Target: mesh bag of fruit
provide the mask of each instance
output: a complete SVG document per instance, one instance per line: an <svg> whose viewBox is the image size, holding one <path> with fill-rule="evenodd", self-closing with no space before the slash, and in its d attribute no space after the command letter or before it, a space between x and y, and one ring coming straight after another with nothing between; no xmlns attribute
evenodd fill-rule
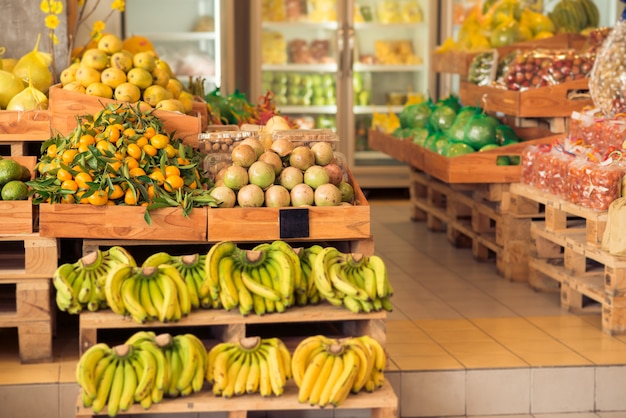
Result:
<svg viewBox="0 0 626 418"><path fill-rule="evenodd" d="M617 22L602 44L597 50L597 56L589 78L589 89L591 97L595 105L607 116L612 117L618 114L626 112L626 22L623 15L621 19Z"/></svg>

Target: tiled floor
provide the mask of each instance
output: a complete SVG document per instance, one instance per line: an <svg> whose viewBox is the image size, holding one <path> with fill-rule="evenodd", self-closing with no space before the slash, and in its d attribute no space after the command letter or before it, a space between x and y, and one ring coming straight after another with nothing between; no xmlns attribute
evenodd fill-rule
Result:
<svg viewBox="0 0 626 418"><path fill-rule="evenodd" d="M376 251L386 260L395 293L393 300L395 308L387 320L387 347L390 358L388 376L400 398L401 417L452 416L538 416L550 418L562 413L571 418L603 417L610 418L626 417L626 398L623 394L626 386L626 336L610 336L602 332L599 315L577 316L561 310L558 293L537 293L524 284L509 282L497 275L494 263L479 263L473 258L469 249L454 249L443 234L429 232L423 223L410 221L408 200L404 198L389 200L374 195L369 197ZM74 370L77 354L77 328L74 321L61 317L62 328L55 340L55 359L52 363L37 365L19 365L16 334L13 330L0 330L0 417L72 417L75 398ZM333 416L325 411L315 416ZM353 416L337 412L335 416Z"/></svg>

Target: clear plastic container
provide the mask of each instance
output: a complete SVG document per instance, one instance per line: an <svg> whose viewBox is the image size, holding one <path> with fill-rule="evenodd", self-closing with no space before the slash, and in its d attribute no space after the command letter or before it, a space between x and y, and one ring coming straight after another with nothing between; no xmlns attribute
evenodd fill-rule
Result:
<svg viewBox="0 0 626 418"><path fill-rule="evenodd" d="M235 146L240 142L247 138L257 136L257 133L252 131L230 130L224 130L226 131L206 132L199 134L199 141L202 151L208 154L211 153L225 153L230 154Z"/></svg>

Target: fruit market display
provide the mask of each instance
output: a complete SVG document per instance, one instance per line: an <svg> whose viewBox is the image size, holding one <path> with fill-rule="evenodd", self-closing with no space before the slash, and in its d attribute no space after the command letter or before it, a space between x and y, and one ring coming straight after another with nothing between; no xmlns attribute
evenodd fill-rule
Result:
<svg viewBox="0 0 626 418"><path fill-rule="evenodd" d="M156 335L150 331L138 331L123 344L111 347L104 343L99 343L92 346L81 355L76 368L76 378L81 390L81 396L84 407L92 407L94 413L98 414L106 408L107 416L115 416L127 410L135 403L146 409L168 397L186 396L199 391L203 388L208 361L206 347L194 334L185 334L174 336L167 334Z"/></svg>
<svg viewBox="0 0 626 418"><path fill-rule="evenodd" d="M0 155L0 200L4 200L8 201L13 200L24 200L28 198L30 191L27 183L31 178L32 175L29 169L18 162L10 158L4 158Z"/></svg>
<svg viewBox="0 0 626 418"><path fill-rule="evenodd" d="M558 33L578 33L585 34L599 25L599 12L597 6L590 0L559 0L553 7L551 12L545 13L541 10L534 10L522 4L521 0L487 0L476 6L465 19L455 39L451 37L447 38L436 52L443 52L454 50L476 52L505 46L524 41L548 38Z"/></svg>
<svg viewBox="0 0 626 418"><path fill-rule="evenodd" d="M56 299L58 308L75 315L86 309L93 311L109 308L117 314L128 316L138 323L154 321L175 322L198 308L236 310L245 316L251 314L261 315L283 311L292 306L304 306L325 301L336 306L342 306L355 313L385 310L392 311L390 298L393 294L383 259L376 255L366 256L362 254L342 253L334 247L323 247L316 245L306 248L295 249L285 241L278 240L260 244L250 249L244 249L229 241L222 241L213 245L207 253L176 256L160 251L150 255L139 267L131 255L121 247L117 246L89 253L74 263L63 263L54 273L53 284L57 291Z"/></svg>
<svg viewBox="0 0 626 418"><path fill-rule="evenodd" d="M298 387L298 401L323 408L328 405L337 406L341 404L350 393L357 393L363 390L371 392L380 387L384 381L384 371L386 363L386 355L383 348L378 341L368 335L337 339L320 335L316 335L304 339L296 348L292 357L292 371L294 381Z"/></svg>
<svg viewBox="0 0 626 418"><path fill-rule="evenodd" d="M63 89L123 102L134 103L141 101L156 109L187 113L191 112L194 98L192 94L185 90L183 84L175 77L168 63L160 59L154 50L149 48L140 48L139 50L125 49L125 45L130 48L129 43L112 34L104 34L95 45L91 45L82 51L75 61L61 72L60 79Z"/></svg>
<svg viewBox="0 0 626 418"><path fill-rule="evenodd" d="M430 100L423 103L405 106L399 115L401 127L394 132L393 136L401 139L410 137L412 142L444 156L453 157L479 151L485 151L512 144L518 143L520 139L511 127L500 122L496 117L485 114L481 109L471 106L462 106L454 95L434 103ZM499 164L507 165L512 161L508 158L499 161Z"/></svg>
<svg viewBox="0 0 626 418"><path fill-rule="evenodd" d="M44 110L48 108L48 91L53 82L53 75L50 69L52 62L51 54L39 51L40 36L37 41L33 50L18 58L8 58L0 59L0 109L21 111L34 110Z"/></svg>
<svg viewBox="0 0 626 418"><path fill-rule="evenodd" d="M203 155L190 146L183 144L182 140L163 130L162 121L149 110L142 110L139 105L121 103L108 105L95 115L79 115L80 124L67 136L56 135L43 143L41 156L37 165L38 177L27 183L34 191L34 203L90 204L94 206L115 205L146 206L148 221L150 209L162 207L181 207L186 215L193 207L212 205L216 203L206 190L208 179L200 174Z"/></svg>
<svg viewBox="0 0 626 418"><path fill-rule="evenodd" d="M263 397L280 396L284 393L285 386L288 380L292 378L292 357L284 342L278 338L247 337L235 342L224 342L216 344L208 353L208 367L206 373L206 379L212 386L212 394L226 398L257 393Z"/></svg>
<svg viewBox="0 0 626 418"><path fill-rule="evenodd" d="M156 334L152 331L138 331L122 344L111 347L105 343L94 344L82 354L76 367L76 376L80 389L83 406L90 407L95 414L105 414L112 417L128 410L132 405L138 404L147 411L155 404L205 391L224 398L231 398L257 394L263 397L282 397L288 381L292 379L298 389L298 402L321 407L330 406L337 407L352 393L371 392L383 386L386 359L385 351L378 341L366 335L339 339L318 335L305 338L296 347L292 354L282 340L276 337L266 338L255 336L243 338L235 342L220 342L207 351L203 342L194 334Z"/></svg>
<svg viewBox="0 0 626 418"><path fill-rule="evenodd" d="M349 182L340 161L334 153L333 144L337 139L335 134L328 130L291 130L285 121L279 116L274 116L256 136L240 131L226 131L203 134L202 138L207 155L205 162L205 169L215 186L210 191L211 195L220 202L218 207L227 208L237 206L241 207L334 206L353 203L354 189Z"/></svg>

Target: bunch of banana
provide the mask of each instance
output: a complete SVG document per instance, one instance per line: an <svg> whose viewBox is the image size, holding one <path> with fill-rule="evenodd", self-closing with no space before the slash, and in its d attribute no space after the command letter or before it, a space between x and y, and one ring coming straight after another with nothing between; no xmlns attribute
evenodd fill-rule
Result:
<svg viewBox="0 0 626 418"><path fill-rule="evenodd" d="M296 304L301 305L310 305L319 303L321 299L319 292L317 289L312 271L313 261L315 258L323 248L322 246L317 244L306 248L301 248L298 254L300 259L302 274L302 280L306 289L306 292L296 294Z"/></svg>
<svg viewBox="0 0 626 418"><path fill-rule="evenodd" d="M171 264L180 272L188 289L191 302L192 309L205 308L212 308L212 303L208 296L200 298L200 289L206 279L205 268L206 254L194 254L175 256L165 252L158 252L150 255L142 264L142 267L157 267L163 264Z"/></svg>
<svg viewBox="0 0 626 418"><path fill-rule="evenodd" d="M316 286L322 298L336 306L344 306L354 313L384 310L391 311L392 307L390 300L393 290L389 281L386 266L381 257L375 255L367 256L355 253L343 253L334 247L324 247L313 260L312 273Z"/></svg>
<svg viewBox="0 0 626 418"><path fill-rule="evenodd" d="M552 11L548 13L548 17L552 20L558 32L567 33L579 33L588 28L596 28L599 24L599 11L593 0L561 0L554 6Z"/></svg>
<svg viewBox="0 0 626 418"><path fill-rule="evenodd" d="M77 381L81 388L81 397L84 406L92 408L94 414L99 414L106 407L106 413L112 417L129 409L132 404L137 402L147 409L153 404L152 394L153 388L163 384L167 373L163 359L158 348L151 341L145 341L140 344L122 344L112 348L102 342L91 347L81 356L77 365L76 374Z"/></svg>
<svg viewBox="0 0 626 418"><path fill-rule="evenodd" d="M121 264L114 267L107 276L104 286L104 290L107 302L112 311L121 315L130 315L132 319L141 324L150 320L158 320L162 322L174 322L189 314L192 308L189 292L181 273L171 264L162 264L157 267L138 267L127 264Z"/></svg>
<svg viewBox="0 0 626 418"><path fill-rule="evenodd" d="M292 359L292 368L294 381L298 387L298 402L323 407L329 405L338 406L345 400L350 393L357 393L362 390L371 391L382 386L384 379L384 371L386 360L386 356L383 348L376 340L368 336L354 337L339 339L329 338L322 335L316 335L304 339L295 349Z"/></svg>
<svg viewBox="0 0 626 418"><path fill-rule="evenodd" d="M96 311L107 307L106 298L104 292L104 283L109 272L116 266L121 264L136 265L133 256L122 247L114 246L106 250L97 250L87 254L74 263L67 263L60 265L54 273L52 281L56 291L56 302L59 309L75 315L83 310Z"/></svg>
<svg viewBox="0 0 626 418"><path fill-rule="evenodd" d="M305 293L303 285L300 262L298 255L292 247L284 241L279 240L269 243L263 243L250 250L244 250L237 247L234 243L226 241L215 244L209 251L206 257L206 270L207 279L199 292L201 296L207 294L223 308L229 310L237 308L242 315L247 315L253 312L259 315L274 312L282 312L288 307L295 303L295 293Z"/></svg>
<svg viewBox="0 0 626 418"><path fill-rule="evenodd" d="M208 353L208 366L206 374L206 380L213 385L211 390L215 395L228 398L245 394L259 393L262 397L277 396L283 394L287 380L291 378L291 355L284 343L278 338L247 337L235 342L225 342L217 344Z"/></svg>
<svg viewBox="0 0 626 418"><path fill-rule="evenodd" d="M169 376L169 381L164 390L166 395L170 397L187 396L202 390L208 365L207 351L202 341L197 336L187 333L174 336L167 334L163 334L157 337L165 337L164 341L158 343L165 356L170 371Z"/></svg>

